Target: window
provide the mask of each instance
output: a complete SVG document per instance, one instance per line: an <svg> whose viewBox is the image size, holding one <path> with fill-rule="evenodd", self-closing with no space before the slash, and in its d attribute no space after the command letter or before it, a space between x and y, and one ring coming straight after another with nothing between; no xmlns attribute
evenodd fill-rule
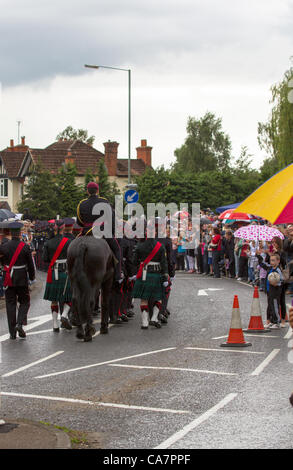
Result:
<svg viewBox="0 0 293 470"><path fill-rule="evenodd" d="M8 179L6 178L4 179L0 179L0 197L8 197Z"/></svg>

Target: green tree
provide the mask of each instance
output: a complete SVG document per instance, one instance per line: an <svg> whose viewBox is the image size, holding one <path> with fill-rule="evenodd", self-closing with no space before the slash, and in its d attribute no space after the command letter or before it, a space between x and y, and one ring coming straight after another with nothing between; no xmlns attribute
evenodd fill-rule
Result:
<svg viewBox="0 0 293 470"><path fill-rule="evenodd" d="M262 173L267 175L270 171L280 170L293 162L293 100L291 99L293 86L293 67L290 67L285 73L282 80L271 87L272 98L271 96L272 109L269 118L267 122L258 124L258 141L261 149L265 150L268 156L261 170ZM270 176L275 173L271 173Z"/></svg>
<svg viewBox="0 0 293 470"><path fill-rule="evenodd" d="M84 129L75 129L71 126L67 126L64 130L57 135L56 139L58 140L62 139L67 140L79 140L90 145L93 145L95 138L94 136L88 136L88 131Z"/></svg>
<svg viewBox="0 0 293 470"><path fill-rule="evenodd" d="M58 189L59 209L61 218L66 217L70 217L75 216L77 207L80 200L84 198L84 193L83 186L76 184L76 177L77 173L75 165L69 163L64 165L60 168L56 178L57 180Z"/></svg>
<svg viewBox="0 0 293 470"><path fill-rule="evenodd" d="M91 169L89 168L88 168L85 173L85 177L84 188L85 194L87 190L87 187L88 183L92 181L96 181L97 175L93 173Z"/></svg>
<svg viewBox="0 0 293 470"><path fill-rule="evenodd" d="M21 214L25 208L28 208L30 214L37 220L46 220L57 217L56 216L59 212L59 203L55 178L49 171L45 170L39 161L34 167L32 172L25 187L25 191L19 203L17 209Z"/></svg>
<svg viewBox="0 0 293 470"><path fill-rule="evenodd" d="M103 158L101 158L98 163L98 171L99 191L99 195L108 199L111 204L115 204L115 195L121 194L115 181L111 182L109 179L108 172Z"/></svg>
<svg viewBox="0 0 293 470"><path fill-rule="evenodd" d="M187 173L195 173L203 171L210 171L215 170L222 171L226 171L229 166L231 158L231 144L229 136L222 131L222 119L217 117L209 111L202 118L198 119L191 117L188 118L187 127L187 136L183 145L174 152L177 160L175 166Z"/></svg>

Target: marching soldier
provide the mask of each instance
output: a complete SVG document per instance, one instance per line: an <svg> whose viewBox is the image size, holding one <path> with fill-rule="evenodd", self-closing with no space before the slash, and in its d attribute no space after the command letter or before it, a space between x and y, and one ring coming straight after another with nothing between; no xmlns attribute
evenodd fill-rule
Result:
<svg viewBox="0 0 293 470"><path fill-rule="evenodd" d="M164 296L164 288L166 288L168 284L168 270L166 252L164 246L153 238L149 238L141 241L137 244L134 256L134 263L139 267L136 278L132 295L135 298L141 298L141 307L142 322L141 329L148 329L149 323L160 329L161 325L158 319L158 315L159 311L154 312L151 318L151 323L150 323L148 301L151 299L154 301L161 301Z"/></svg>
<svg viewBox="0 0 293 470"><path fill-rule="evenodd" d="M19 222L10 222L9 227L11 234L11 240L1 244L0 249L0 254L4 267L4 284L7 315L10 339L16 339L17 332L20 338L25 338L26 334L23 329L23 325L26 319L30 304L30 297L28 283L28 279L33 282L35 278L35 269L30 249L28 245L21 241L21 229L23 224ZM16 316L17 303L19 303L17 319Z"/></svg>
<svg viewBox="0 0 293 470"><path fill-rule="evenodd" d="M64 236L72 240L76 237L75 236L73 233L73 229L75 221L73 218L65 218L63 219L64 223Z"/></svg>
<svg viewBox="0 0 293 470"><path fill-rule="evenodd" d="M98 184L94 182L90 182L87 186L87 190L89 197L81 201L80 202L77 208L77 220L78 224L82 226L83 230L82 235L92 235L92 231L94 223L97 223L98 219L103 215L101 214L93 214L93 208L100 204L108 204L111 209L112 225L112 238L104 237L113 252L118 262L114 268L114 280L119 282L121 282L121 251L118 242L114 236L115 230L115 216L114 211L111 206L108 200L98 195L99 189Z"/></svg>
<svg viewBox="0 0 293 470"><path fill-rule="evenodd" d="M55 222L55 228L56 232L55 236L45 242L43 252L43 260L50 263L47 276L47 281L44 295L44 299L51 301L51 307L53 322L53 332L59 332L58 314L59 308L58 304L64 304L63 311L61 317L61 327L71 330L72 327L68 319L68 313L70 309L72 297L69 279L67 273L67 250L72 240L64 235L64 229L65 225L63 219Z"/></svg>

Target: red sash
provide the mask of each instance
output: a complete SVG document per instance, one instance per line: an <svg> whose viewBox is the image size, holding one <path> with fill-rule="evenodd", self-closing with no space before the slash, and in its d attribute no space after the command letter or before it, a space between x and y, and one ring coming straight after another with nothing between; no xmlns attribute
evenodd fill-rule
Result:
<svg viewBox="0 0 293 470"><path fill-rule="evenodd" d="M52 283L52 267L53 267L61 252L63 248L69 239L64 237L61 241L57 248L55 253L50 263L47 275L47 283Z"/></svg>
<svg viewBox="0 0 293 470"><path fill-rule="evenodd" d="M157 242L155 246L152 251L144 261L140 263L139 271L138 272L136 277L139 279L141 278L143 269L153 258L159 250L161 246L162 246L160 242Z"/></svg>
<svg viewBox="0 0 293 470"><path fill-rule="evenodd" d="M13 285L10 273L18 258L20 253L25 245L25 243L24 242L20 242L15 251L8 267L4 265L5 277L3 285L5 287L10 287Z"/></svg>

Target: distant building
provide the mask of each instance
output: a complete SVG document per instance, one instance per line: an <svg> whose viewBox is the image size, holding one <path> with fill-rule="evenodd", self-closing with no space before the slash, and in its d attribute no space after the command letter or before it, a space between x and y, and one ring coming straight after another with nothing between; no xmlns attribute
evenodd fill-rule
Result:
<svg viewBox="0 0 293 470"><path fill-rule="evenodd" d="M97 172L97 166L100 159L103 158L107 169L110 181L116 181L119 190L123 192L128 182L128 158L118 158L118 149L119 143L110 141L104 143L104 153L97 150L90 145L77 140L60 140L43 149L30 148L25 142L25 137L21 137L21 145L14 145L14 141L10 139L10 146L0 152L0 204L7 203L13 212L17 210L17 205L25 189L25 183L35 164L40 161L44 168L55 174L56 174L61 166L69 162L75 164L77 171L77 175L76 182L80 184L84 182L87 170L91 170L95 175ZM152 147L148 146L145 138L136 149L137 153L137 159L131 159L131 176L135 176L143 174L147 167L152 167Z"/></svg>

